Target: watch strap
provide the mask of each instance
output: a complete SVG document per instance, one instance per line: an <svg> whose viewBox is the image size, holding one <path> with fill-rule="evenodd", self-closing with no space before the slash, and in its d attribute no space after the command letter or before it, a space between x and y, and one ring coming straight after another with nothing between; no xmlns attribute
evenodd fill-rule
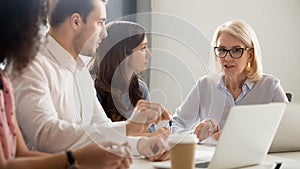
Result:
<svg viewBox="0 0 300 169"><path fill-rule="evenodd" d="M75 164L75 158L73 152L69 150L67 150L66 153L69 165L71 165Z"/></svg>

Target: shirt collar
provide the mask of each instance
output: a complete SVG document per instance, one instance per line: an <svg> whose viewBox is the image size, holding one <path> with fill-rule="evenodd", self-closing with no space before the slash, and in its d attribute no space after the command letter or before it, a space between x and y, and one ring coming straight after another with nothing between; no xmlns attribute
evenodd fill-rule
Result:
<svg viewBox="0 0 300 169"><path fill-rule="evenodd" d="M54 38L49 35L48 38L47 48L51 56L63 67L64 67L73 72L75 72L76 68L82 69L84 66L84 64L80 57L78 57L75 59L74 60L73 56L68 53Z"/></svg>
<svg viewBox="0 0 300 169"><path fill-rule="evenodd" d="M247 78L244 84L244 86L245 86L250 90L253 88L254 84L254 82L252 82Z"/></svg>
<svg viewBox="0 0 300 169"><path fill-rule="evenodd" d="M224 89L226 88L223 78L224 80L224 75L220 75L218 80L216 84L217 88L219 89L223 88ZM251 90L253 87L254 83L252 82L247 78L243 85L243 87L245 87L249 90Z"/></svg>

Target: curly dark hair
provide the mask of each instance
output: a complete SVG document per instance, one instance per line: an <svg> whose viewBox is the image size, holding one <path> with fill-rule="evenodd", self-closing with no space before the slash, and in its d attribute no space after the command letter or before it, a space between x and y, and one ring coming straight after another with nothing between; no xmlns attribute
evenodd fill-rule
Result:
<svg viewBox="0 0 300 169"><path fill-rule="evenodd" d="M131 80L129 86L124 78L122 73L123 69L120 65L123 60L127 57L132 54L134 48L135 48L142 42L146 35L143 27L138 24L130 22L124 21L116 21L108 24L107 29L108 37L102 40L101 44L97 50L97 54L95 64L98 68L95 83L95 87L97 91L101 96L103 101L102 105L108 117L113 121L122 121L126 120L126 108L122 101L122 93L128 89L129 97L132 107L135 107L138 101L143 98L142 94L139 88L138 76L135 74L132 75Z"/></svg>
<svg viewBox="0 0 300 169"><path fill-rule="evenodd" d="M40 45L44 36L43 32L41 30L41 26L46 26L47 22L48 2L47 0L1 0L0 5L0 22L2 23L0 27L1 36L0 41L0 63L12 63L12 68L17 71L13 73L19 74L30 62L36 55L40 48Z"/></svg>

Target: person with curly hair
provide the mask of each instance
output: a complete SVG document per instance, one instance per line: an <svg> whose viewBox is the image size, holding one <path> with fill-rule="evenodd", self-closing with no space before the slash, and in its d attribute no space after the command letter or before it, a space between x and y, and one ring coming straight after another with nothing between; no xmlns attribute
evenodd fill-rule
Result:
<svg viewBox="0 0 300 169"><path fill-rule="evenodd" d="M132 148L132 155L152 156L148 159L168 159L168 153L167 153L168 147L164 137L130 137L135 133L140 133L154 123L162 119L170 119L170 113L159 104L150 102L143 100L138 102L133 114L127 121L119 122L112 122L106 115L97 99L93 80L80 55L91 56L95 53L97 48L101 41L107 36L105 23L106 19L106 0L60 0L51 14L49 20L50 27L46 45L37 55L30 65L28 65L21 76L11 79L15 89L14 95L17 107L16 111L18 118L22 119L19 123L28 144L38 150L45 152L55 153L67 149L79 148L95 141L98 142L113 141L122 144L128 141ZM58 139L65 140L57 144ZM151 110L153 113L146 113Z"/></svg>
<svg viewBox="0 0 300 169"><path fill-rule="evenodd" d="M111 168L128 168L132 162L130 150L126 145L121 145L113 144L108 142L99 144L91 144L79 149L73 151L69 150L65 152L61 152L54 154L48 154L35 151L30 151L27 147L21 133L16 117L12 85L5 71L1 69L0 72L0 157L0 169L38 168L49 169L58 169L75 168L79 166L85 168L100 168L104 169ZM0 22L5 24L1 25L0 30L1 35L0 44L0 62L12 65L8 68L13 70L14 76L18 76L22 74L24 69L30 64L35 57L45 39L44 35L41 30L41 27L46 27L47 12L55 6L57 0L51 0L49 8L46 0L25 0L27 1L13 0L5 1L1 0L0 5Z"/></svg>

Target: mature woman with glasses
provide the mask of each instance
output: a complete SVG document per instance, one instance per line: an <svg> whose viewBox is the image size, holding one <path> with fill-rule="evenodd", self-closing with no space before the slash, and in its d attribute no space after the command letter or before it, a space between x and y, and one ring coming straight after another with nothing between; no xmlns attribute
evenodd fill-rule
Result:
<svg viewBox="0 0 300 169"><path fill-rule="evenodd" d="M176 132L183 132L188 131L196 126L194 132L201 141L210 136L210 138L218 139L231 107L236 105L257 104L261 104L273 102L288 102L286 95L280 84L279 80L273 76L262 73L261 52L259 44L255 33L251 27L242 21L229 21L219 26L215 32L212 41L212 59L216 66L217 72L201 78L192 89L187 97L175 113L173 130Z"/></svg>

